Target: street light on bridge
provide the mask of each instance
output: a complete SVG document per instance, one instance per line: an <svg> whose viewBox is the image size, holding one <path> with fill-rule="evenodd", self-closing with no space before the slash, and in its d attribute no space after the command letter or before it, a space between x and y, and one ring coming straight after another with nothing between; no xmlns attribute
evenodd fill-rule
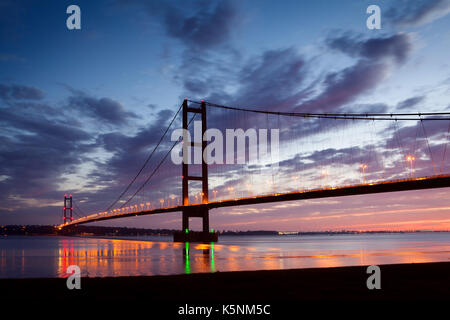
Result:
<svg viewBox="0 0 450 320"><path fill-rule="evenodd" d="M361 164L360 167L362 171L362 176L363 184L365 184L365 169L369 168L368 167L368 165L366 164Z"/></svg>
<svg viewBox="0 0 450 320"><path fill-rule="evenodd" d="M411 155L408 155L406 159L406 160L410 162L410 176L412 180L413 177L413 161L415 161L415 157Z"/></svg>

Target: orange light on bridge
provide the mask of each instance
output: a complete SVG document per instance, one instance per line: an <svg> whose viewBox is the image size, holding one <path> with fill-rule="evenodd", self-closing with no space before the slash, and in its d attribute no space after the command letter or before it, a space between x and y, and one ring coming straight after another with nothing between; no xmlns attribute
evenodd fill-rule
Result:
<svg viewBox="0 0 450 320"><path fill-rule="evenodd" d="M410 176L412 180L413 177L413 162L415 161L415 157L411 155L408 155L406 158L406 160L410 162Z"/></svg>
<svg viewBox="0 0 450 320"><path fill-rule="evenodd" d="M368 167L368 165L366 164L361 164L360 167L362 171L362 179L364 185L365 183L365 171Z"/></svg>
<svg viewBox="0 0 450 320"><path fill-rule="evenodd" d="M165 199L160 199L161 208L163 208L164 200Z"/></svg>
<svg viewBox="0 0 450 320"><path fill-rule="evenodd" d="M217 190L213 190L214 201L216 201L217 192L219 192Z"/></svg>

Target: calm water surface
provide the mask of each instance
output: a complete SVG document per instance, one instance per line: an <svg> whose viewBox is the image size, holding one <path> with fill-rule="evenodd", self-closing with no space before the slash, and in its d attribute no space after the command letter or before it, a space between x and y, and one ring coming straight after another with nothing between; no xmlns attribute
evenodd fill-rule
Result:
<svg viewBox="0 0 450 320"><path fill-rule="evenodd" d="M218 244L193 244L173 243L171 237L113 238L115 239L48 236L0 236L0 278L59 277L66 277L66 270L69 265L79 265L83 276L95 277L118 276L157 275L226 271L303 268L315 268L358 265L450 261L450 233L414 233L408 234L336 235L298 236L221 236Z"/></svg>

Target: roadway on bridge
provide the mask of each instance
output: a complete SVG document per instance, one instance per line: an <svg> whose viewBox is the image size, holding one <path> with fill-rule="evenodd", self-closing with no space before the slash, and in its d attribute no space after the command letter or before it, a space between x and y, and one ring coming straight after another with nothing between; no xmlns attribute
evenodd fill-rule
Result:
<svg viewBox="0 0 450 320"><path fill-rule="evenodd" d="M333 187L284 193L241 198L210 202L205 204L194 204L187 206L178 206L156 209L114 214L95 214L75 220L68 224L56 226L59 228L100 221L136 216L157 214L181 211L187 207L194 209L196 207L205 206L209 209L234 206L248 205L252 205L275 202L300 200L347 196L393 192L439 188L450 187L450 175L439 175L441 176L426 177L411 179L355 185L342 187Z"/></svg>

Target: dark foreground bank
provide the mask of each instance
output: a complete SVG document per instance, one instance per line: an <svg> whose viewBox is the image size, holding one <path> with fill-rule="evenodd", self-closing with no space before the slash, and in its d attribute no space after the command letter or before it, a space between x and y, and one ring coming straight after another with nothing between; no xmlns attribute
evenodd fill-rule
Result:
<svg viewBox="0 0 450 320"><path fill-rule="evenodd" d="M371 275L366 273L367 267L349 267L260 271L222 272L204 274L128 277L81 278L81 290L69 290L66 286L66 279L59 278L47 279L0 279L0 293L3 299L32 299L73 300L114 299L144 299L150 301L213 302L236 301L317 300L394 300L417 299L450 299L450 262L434 263L387 265L381 265L381 290L369 290L366 285L367 278Z"/></svg>
<svg viewBox="0 0 450 320"><path fill-rule="evenodd" d="M124 315L138 314L146 319L162 318L167 319L304 319L312 317L329 318L361 319L368 317L395 317L399 315L399 319L412 318L420 311L432 316L446 314L450 295L450 263L437 263L381 265L381 290L369 290L365 284L370 275L366 273L367 267L351 267L238 272L219 272L212 274L198 274L143 277L81 278L81 290L67 290L66 279L0 279L0 304L8 309L33 314L45 312L43 314L63 315L117 316L119 311Z"/></svg>

